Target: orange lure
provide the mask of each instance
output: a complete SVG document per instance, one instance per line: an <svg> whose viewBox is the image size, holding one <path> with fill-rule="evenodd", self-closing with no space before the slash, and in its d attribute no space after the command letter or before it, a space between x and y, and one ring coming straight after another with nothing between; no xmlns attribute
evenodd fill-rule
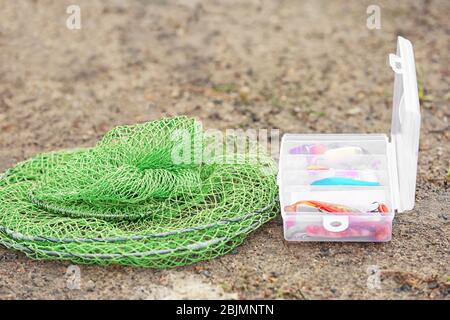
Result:
<svg viewBox="0 0 450 320"><path fill-rule="evenodd" d="M376 209L370 212L379 212L383 214L389 213L389 209L385 204L381 203L379 203Z"/></svg>
<svg viewBox="0 0 450 320"><path fill-rule="evenodd" d="M303 205L304 205L316 208L321 211L328 212L339 213L360 212L359 210L347 206L336 204L324 202L309 200L302 200L304 201L299 201L291 205L285 207L285 211L288 212L297 212L299 207Z"/></svg>
<svg viewBox="0 0 450 320"><path fill-rule="evenodd" d="M324 202L311 200L303 200L295 203L291 205L285 206L285 212L290 212L290 213L299 211L300 206L307 206L315 208L322 212L339 213L361 213L361 211L357 209L343 205ZM381 203L373 203L377 205L376 209L368 212L378 212L382 214L386 214L389 213L389 208L385 204Z"/></svg>

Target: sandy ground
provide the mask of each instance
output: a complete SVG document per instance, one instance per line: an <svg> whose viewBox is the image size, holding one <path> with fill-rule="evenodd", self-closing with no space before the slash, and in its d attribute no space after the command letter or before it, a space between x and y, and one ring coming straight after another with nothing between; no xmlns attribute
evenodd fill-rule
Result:
<svg viewBox="0 0 450 320"><path fill-rule="evenodd" d="M176 1L40 1L0 1L0 170L39 152L94 144L104 133L115 125L141 122L169 115L187 114L201 119L207 128L278 128L283 132L317 133L350 132L390 132L393 74L387 63L388 54L395 51L396 35L403 35L414 43L421 94L422 124L416 208L395 218L392 242L384 244L351 243L317 243L289 244L283 241L281 218L277 218L250 236L245 244L229 255L189 267L160 271L117 266L79 266L80 281L74 284L67 271L69 263L33 261L21 254L0 248L0 299L115 298L241 298L332 299L336 298L391 299L450 299L450 202L447 172L449 165L449 144L450 6L449 1L377 1L381 9L381 30L369 30L366 26L366 8L372 1ZM82 30L68 30L65 25L67 5L76 3L81 7Z"/></svg>

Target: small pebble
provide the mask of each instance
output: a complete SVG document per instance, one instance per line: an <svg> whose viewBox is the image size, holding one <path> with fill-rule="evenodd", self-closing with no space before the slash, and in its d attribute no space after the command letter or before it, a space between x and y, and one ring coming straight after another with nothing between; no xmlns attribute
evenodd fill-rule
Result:
<svg viewBox="0 0 450 320"><path fill-rule="evenodd" d="M432 282L427 285L429 289L435 289L439 287L438 283L434 282Z"/></svg>
<svg viewBox="0 0 450 320"><path fill-rule="evenodd" d="M399 289L399 290L404 292L411 291L411 286L407 284L403 284Z"/></svg>
<svg viewBox="0 0 450 320"><path fill-rule="evenodd" d="M346 114L349 115L355 115L360 114L362 110L360 109L362 108L356 107L354 108L350 108L352 109L347 110Z"/></svg>

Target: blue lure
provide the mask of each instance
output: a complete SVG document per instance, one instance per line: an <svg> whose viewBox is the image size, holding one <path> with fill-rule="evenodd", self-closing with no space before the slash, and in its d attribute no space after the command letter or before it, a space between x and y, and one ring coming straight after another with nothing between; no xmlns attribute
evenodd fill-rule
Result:
<svg viewBox="0 0 450 320"><path fill-rule="evenodd" d="M360 180L350 178L340 177L329 177L331 178L326 178L317 180L312 182L311 185L321 186L328 185L337 185L356 186L380 186L380 182L375 182Z"/></svg>

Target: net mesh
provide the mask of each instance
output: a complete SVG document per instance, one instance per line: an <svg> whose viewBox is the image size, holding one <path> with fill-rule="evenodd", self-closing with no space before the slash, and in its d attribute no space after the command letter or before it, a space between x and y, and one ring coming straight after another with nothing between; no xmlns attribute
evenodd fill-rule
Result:
<svg viewBox="0 0 450 320"><path fill-rule="evenodd" d="M19 250L35 259L59 259L82 263L135 265L156 268L181 266L223 255L242 243L248 234L275 216L277 190L275 178L275 166L271 158L250 140L235 136L227 137L210 152L211 137L206 135L197 121L185 117L176 117L134 125L116 127L109 132L92 148L45 153L18 164L0 176L0 243L9 248Z"/></svg>

